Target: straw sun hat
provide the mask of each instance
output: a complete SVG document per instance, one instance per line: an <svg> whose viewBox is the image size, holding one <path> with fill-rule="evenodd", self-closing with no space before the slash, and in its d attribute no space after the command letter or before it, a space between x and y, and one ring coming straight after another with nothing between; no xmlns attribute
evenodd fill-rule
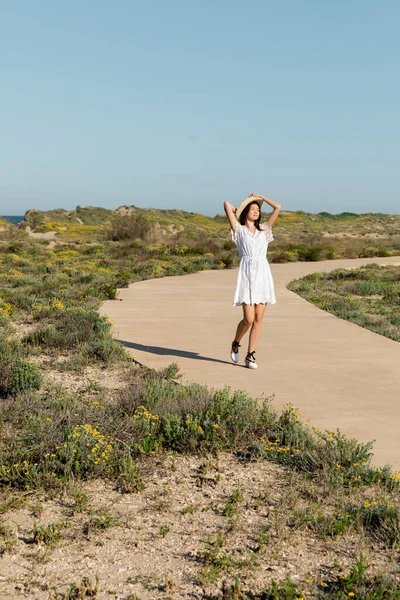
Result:
<svg viewBox="0 0 400 600"><path fill-rule="evenodd" d="M259 206L261 211L261 208L264 201L260 196L254 195L253 196L249 196L244 200L241 203L237 209L235 215L238 221L240 218L240 216L243 211L246 207L248 205L254 202L256 202Z"/></svg>

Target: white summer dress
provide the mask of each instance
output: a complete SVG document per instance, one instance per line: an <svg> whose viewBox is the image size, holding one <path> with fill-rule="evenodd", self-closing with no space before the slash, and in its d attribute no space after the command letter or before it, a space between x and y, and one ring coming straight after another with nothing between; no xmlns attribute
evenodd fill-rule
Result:
<svg viewBox="0 0 400 600"><path fill-rule="evenodd" d="M237 222L235 232L232 231L232 238L238 249L241 258L240 263L235 293L233 302L233 306L241 306L242 303L254 305L260 303L265 303L276 304L273 279L267 257L268 243L274 240L271 229L266 223L260 224L261 231L257 230L252 235L246 226Z"/></svg>

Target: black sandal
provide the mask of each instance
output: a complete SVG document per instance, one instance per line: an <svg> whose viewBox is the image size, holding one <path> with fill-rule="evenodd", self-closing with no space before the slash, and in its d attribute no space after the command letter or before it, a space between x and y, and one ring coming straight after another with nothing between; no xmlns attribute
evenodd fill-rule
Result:
<svg viewBox="0 0 400 600"><path fill-rule="evenodd" d="M254 351L247 353L245 360L245 367L255 369L259 367L258 366L256 362L255 355L255 351Z"/></svg>
<svg viewBox="0 0 400 600"><path fill-rule="evenodd" d="M239 348L241 347L239 343L240 342L238 342L234 340L232 343L231 350L231 360L236 363L238 363L239 359Z"/></svg>

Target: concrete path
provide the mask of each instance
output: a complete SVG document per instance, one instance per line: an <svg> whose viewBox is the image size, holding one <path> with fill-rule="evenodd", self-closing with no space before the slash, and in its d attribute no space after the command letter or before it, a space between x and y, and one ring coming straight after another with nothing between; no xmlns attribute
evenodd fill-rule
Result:
<svg viewBox="0 0 400 600"><path fill-rule="evenodd" d="M116 337L130 349L135 360L157 369L177 361L186 379L219 388L227 384L233 389L243 389L255 397L274 395L273 405L278 411L289 402L299 407L303 418L318 428L333 430L338 428L344 433L361 441L376 440L374 461L378 464L388 463L400 469L400 344L322 311L285 288L288 282L312 272L355 267L370 263L387 264L400 264L400 257L324 261L313 263L271 264L276 290L277 304L267 306L263 330L257 350L258 369L254 371L243 367L247 336L242 341L241 364L235 365L229 360L230 346L238 322L242 316L242 308L231 306L238 270L207 271L180 277L170 277L139 282L119 291L119 301L106 301L100 311L113 319Z"/></svg>

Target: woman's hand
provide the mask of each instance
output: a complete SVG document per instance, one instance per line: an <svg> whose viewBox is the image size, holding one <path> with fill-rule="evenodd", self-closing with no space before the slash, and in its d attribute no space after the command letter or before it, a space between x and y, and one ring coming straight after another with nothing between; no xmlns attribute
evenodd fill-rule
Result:
<svg viewBox="0 0 400 600"><path fill-rule="evenodd" d="M258 197L268 204L273 208L277 210L281 208L281 205L277 203L271 199L260 194L250 194L249 196L251 197L256 196L254 197Z"/></svg>
<svg viewBox="0 0 400 600"><path fill-rule="evenodd" d="M250 196L248 197L256 197L260 198L265 201L267 200L266 197L265 197L260 194L256 194L252 193L248 195Z"/></svg>

